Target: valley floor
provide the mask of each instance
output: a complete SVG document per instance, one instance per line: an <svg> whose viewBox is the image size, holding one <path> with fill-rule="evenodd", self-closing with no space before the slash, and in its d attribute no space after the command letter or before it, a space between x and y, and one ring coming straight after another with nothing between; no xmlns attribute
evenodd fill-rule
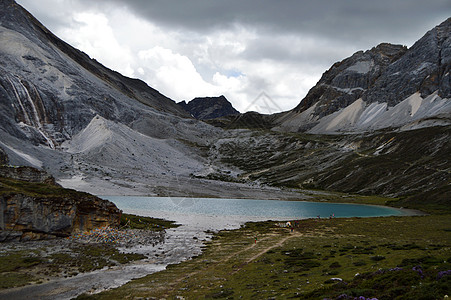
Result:
<svg viewBox="0 0 451 300"><path fill-rule="evenodd" d="M112 180L106 180L95 177L88 178L75 176L74 178L61 179L57 182L64 187L86 192L96 195L152 196L173 197L187 197L226 198L274 199L285 200L307 200L312 198L300 191L288 188L284 189L257 184L219 181L184 177L167 176L143 177L141 178L135 177L131 180L120 178Z"/></svg>
<svg viewBox="0 0 451 300"><path fill-rule="evenodd" d="M168 266L166 270L130 282L118 288L95 295L83 295L78 298L109 299L180 299L288 299L350 299L361 296L380 299L440 299L451 293L451 215L432 215L428 216L300 220L292 231L275 222L248 223L243 229L222 231L214 236L207 249L199 256L180 264Z"/></svg>

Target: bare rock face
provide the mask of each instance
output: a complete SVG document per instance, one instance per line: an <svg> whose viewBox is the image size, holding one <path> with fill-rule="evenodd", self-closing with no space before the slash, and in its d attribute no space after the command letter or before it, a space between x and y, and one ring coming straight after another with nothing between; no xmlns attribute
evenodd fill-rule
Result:
<svg viewBox="0 0 451 300"><path fill-rule="evenodd" d="M39 170L35 168L26 166L12 167L4 166L0 166L0 177L6 177L18 180L37 183L45 183L53 185L57 185L56 184L54 177L44 171Z"/></svg>
<svg viewBox="0 0 451 300"><path fill-rule="evenodd" d="M42 145L53 149L87 126L96 113L107 119L133 126L135 120L143 120L158 113L169 114L175 117L190 117L187 113L172 100L163 95L140 80L128 78L105 67L84 53L72 47L54 35L30 14L14 1L0 1L0 82L0 126L6 134L31 142L35 145Z"/></svg>
<svg viewBox="0 0 451 300"><path fill-rule="evenodd" d="M107 226L117 227L120 222L121 211L112 203L92 195L62 188L52 183L47 183L51 177L44 172L29 167L23 168L2 167L0 181L0 241L39 239L57 237L65 237L75 232L88 231L95 228ZM10 174L15 178L4 176Z"/></svg>
<svg viewBox="0 0 451 300"><path fill-rule="evenodd" d="M23 194L13 194L0 196L0 226L1 230L0 235L0 241L6 241L12 239L28 240L29 239L39 239L53 237L66 237L75 232L86 231L99 227L110 226L119 226L120 211L116 208L114 204L96 197L88 195L82 198L74 197L70 196L61 198L57 197L36 197Z"/></svg>
<svg viewBox="0 0 451 300"><path fill-rule="evenodd" d="M374 86L363 98L366 102L387 102L389 106L393 106L412 94L419 92L424 99L436 91L441 98L451 98L450 82L451 52L451 17L447 20L430 30L419 40L400 58L391 64L376 82Z"/></svg>
<svg viewBox="0 0 451 300"><path fill-rule="evenodd" d="M329 70L325 72L316 86L312 88L304 99L293 111L302 112L318 102L314 113L320 117L325 116L349 105L362 96L366 92L373 87L381 75L385 72L389 65L400 58L407 50L406 46L383 43L365 52L360 51L348 58L340 62L335 63Z"/></svg>
<svg viewBox="0 0 451 300"><path fill-rule="evenodd" d="M302 112L316 104L315 114L322 117L347 106L359 98L369 103L378 102L386 102L391 108L409 96L417 92L424 98L437 91L439 96L448 99L451 95L449 70L451 62L451 17L428 32L409 49L405 46L383 43L365 52L361 51L357 52L350 57L334 64L329 70L325 72L316 86L312 88L304 99L293 111Z"/></svg>
<svg viewBox="0 0 451 300"><path fill-rule="evenodd" d="M451 100L451 17L439 25L429 31L410 48L403 46L384 43L364 52L360 51L340 62L335 63L321 78L296 108L280 115L276 122L276 130L289 131L304 131L310 133L322 133L333 134L345 132L349 133L366 132L389 128L398 128L405 130L437 126L446 126L450 124Z"/></svg>

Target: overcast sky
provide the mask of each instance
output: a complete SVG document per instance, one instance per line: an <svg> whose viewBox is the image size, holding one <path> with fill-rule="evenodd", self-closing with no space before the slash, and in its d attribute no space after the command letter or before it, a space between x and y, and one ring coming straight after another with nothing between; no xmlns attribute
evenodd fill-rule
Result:
<svg viewBox="0 0 451 300"><path fill-rule="evenodd" d="M294 108L329 67L335 62L345 58L360 50L367 50L382 42L388 42L410 46L432 28L451 16L451 0L288 0L282 1L264 0L88 0L16 0L59 37L111 68L127 76L139 78L175 101L188 100L198 96L214 96L225 95L239 111L256 110L266 114ZM263 93L272 98L258 97Z"/></svg>

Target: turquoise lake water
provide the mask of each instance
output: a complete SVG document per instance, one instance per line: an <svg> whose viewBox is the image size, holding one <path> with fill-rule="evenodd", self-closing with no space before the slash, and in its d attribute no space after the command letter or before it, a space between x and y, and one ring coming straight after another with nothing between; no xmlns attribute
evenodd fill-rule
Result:
<svg viewBox="0 0 451 300"><path fill-rule="evenodd" d="M192 198L170 197L147 197L125 196L103 196L102 198L109 200L116 204L118 207L126 212L131 211L138 214L156 216L160 214L164 216L180 214L181 215L219 217L237 217L253 219L254 218L272 220L314 218L318 216L324 218L333 215L336 217L364 217L387 216L397 216L407 214L400 210L387 207L367 205L329 203L317 202L295 201L263 200L237 199Z"/></svg>

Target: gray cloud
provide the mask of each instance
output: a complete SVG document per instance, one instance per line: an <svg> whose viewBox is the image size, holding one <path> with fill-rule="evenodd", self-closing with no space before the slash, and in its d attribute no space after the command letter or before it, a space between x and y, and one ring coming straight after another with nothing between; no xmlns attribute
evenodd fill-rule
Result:
<svg viewBox="0 0 451 300"><path fill-rule="evenodd" d="M97 1L83 0L88 5L103 5L114 2L130 9L139 15L154 22L175 28L199 32L218 30L224 28L229 28L235 24L241 24L272 32L297 33L307 32L311 34L366 43L376 40L392 42L412 42L420 37L422 33L449 17L451 13L451 2L447 0L384 0L372 1L350 0L288 0L284 1L262 0L229 0L217 1L201 0L179 1L155 0L151 1L135 0L103 0Z"/></svg>

